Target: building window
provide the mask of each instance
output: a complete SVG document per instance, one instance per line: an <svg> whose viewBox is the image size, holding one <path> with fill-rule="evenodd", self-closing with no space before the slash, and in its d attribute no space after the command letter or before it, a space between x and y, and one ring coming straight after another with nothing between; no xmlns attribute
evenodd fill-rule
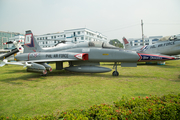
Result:
<svg viewBox="0 0 180 120"><path fill-rule="evenodd" d="M158 41L158 39L154 39L151 41Z"/></svg>
<svg viewBox="0 0 180 120"><path fill-rule="evenodd" d="M53 39L53 36L51 36L51 39Z"/></svg>
<svg viewBox="0 0 180 120"><path fill-rule="evenodd" d="M78 34L80 34L80 31L78 31Z"/></svg>
<svg viewBox="0 0 180 120"><path fill-rule="evenodd" d="M81 40L84 40L84 37L81 37Z"/></svg>
<svg viewBox="0 0 180 120"><path fill-rule="evenodd" d="M56 38L56 36L53 37Z"/></svg>
<svg viewBox="0 0 180 120"><path fill-rule="evenodd" d="M39 38L36 39L39 40Z"/></svg>
<svg viewBox="0 0 180 120"><path fill-rule="evenodd" d="M47 36L46 39L47 41Z"/></svg>

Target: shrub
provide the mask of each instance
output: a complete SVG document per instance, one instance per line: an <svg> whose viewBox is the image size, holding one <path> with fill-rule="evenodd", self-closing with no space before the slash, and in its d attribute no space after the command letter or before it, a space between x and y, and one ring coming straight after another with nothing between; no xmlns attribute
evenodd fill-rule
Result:
<svg viewBox="0 0 180 120"><path fill-rule="evenodd" d="M68 110L64 111L59 114L59 112L56 114L47 115L41 116L37 116L33 118L24 117L18 118L14 116L10 117L6 117L2 116L1 115L0 120L8 120L6 119L17 120L23 119L32 120L40 120L38 119L45 120L45 119L52 120L74 120L72 119L81 120L102 120L106 119L114 120L118 120L139 119L143 119L147 120L148 119L157 120L164 119L175 120L180 119L180 94L176 95L174 95L168 94L170 95L165 95L160 97L154 96L147 97L143 98L139 97L130 99L129 100L124 98L123 96L121 100L117 101L112 105L105 104L95 105L87 109L83 110L76 110L78 109Z"/></svg>

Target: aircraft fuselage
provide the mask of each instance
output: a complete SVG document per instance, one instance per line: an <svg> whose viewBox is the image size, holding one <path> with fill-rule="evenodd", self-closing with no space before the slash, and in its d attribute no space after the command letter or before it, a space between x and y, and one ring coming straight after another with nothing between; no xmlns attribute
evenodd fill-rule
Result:
<svg viewBox="0 0 180 120"><path fill-rule="evenodd" d="M153 45L143 46L145 47L141 48L142 49L138 51L139 53L156 54L172 55L176 55L180 54L180 41L167 41L163 42L160 42Z"/></svg>

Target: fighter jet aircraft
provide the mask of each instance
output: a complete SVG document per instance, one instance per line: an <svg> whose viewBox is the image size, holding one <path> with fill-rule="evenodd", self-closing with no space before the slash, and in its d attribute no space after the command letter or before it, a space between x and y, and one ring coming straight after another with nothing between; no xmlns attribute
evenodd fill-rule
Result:
<svg viewBox="0 0 180 120"><path fill-rule="evenodd" d="M134 50L138 52L139 53L155 54L168 55L176 55L180 54L180 36L167 36L169 37L164 37L162 38L157 42L155 44L142 46L135 47L131 47L130 43L129 43L125 37L123 37L123 40L125 47L126 50Z"/></svg>
<svg viewBox="0 0 180 120"><path fill-rule="evenodd" d="M134 50L138 52L139 53L155 54L164 55L176 55L180 54L180 36L178 35L176 36L167 36L160 39L155 44L142 46L132 47L129 43L125 37L123 37L123 41L125 46L125 49L130 50ZM163 61L157 61L157 64L159 65L163 65L166 63ZM150 63L148 62L147 62L148 64Z"/></svg>
<svg viewBox="0 0 180 120"><path fill-rule="evenodd" d="M135 67L137 66L137 62L149 61L153 61L162 60L160 61L169 60L173 60L177 59L174 57L150 54L137 53L136 51L125 50L114 47L113 46L103 42L88 42L80 43L68 46L68 44L63 47L64 46L47 49L42 49L38 44L34 37L32 32L30 31L26 31L26 33L24 45L24 52L19 54L15 56L15 60L19 62L9 62L5 59L1 62L0 66L4 66L6 64L19 65L27 67L27 71L30 72L39 72L43 74L44 75L46 75L48 71L52 72L52 69L50 65L46 64L46 62L56 62L56 69L59 70L64 69L70 71L76 72L93 73L109 72L111 69L103 67L100 67L100 62L114 62L114 67L115 71L111 74L114 76L118 76L119 74L117 70L117 62L121 62L121 67ZM64 68L63 66L63 62L69 62L69 67Z"/></svg>

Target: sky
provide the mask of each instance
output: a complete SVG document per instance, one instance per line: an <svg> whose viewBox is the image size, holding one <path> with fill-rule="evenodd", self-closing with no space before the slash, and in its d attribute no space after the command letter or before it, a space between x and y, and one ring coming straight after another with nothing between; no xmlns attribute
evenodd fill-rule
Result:
<svg viewBox="0 0 180 120"><path fill-rule="evenodd" d="M163 36L180 34L180 0L0 0L0 31L18 32L24 34L26 30L31 30L36 35L51 33L62 32L65 30L81 28L87 28L94 31L97 31L108 37L108 39L117 39L121 40L124 35L127 38L142 38L141 21L143 19L143 28L145 37L152 36Z"/></svg>

